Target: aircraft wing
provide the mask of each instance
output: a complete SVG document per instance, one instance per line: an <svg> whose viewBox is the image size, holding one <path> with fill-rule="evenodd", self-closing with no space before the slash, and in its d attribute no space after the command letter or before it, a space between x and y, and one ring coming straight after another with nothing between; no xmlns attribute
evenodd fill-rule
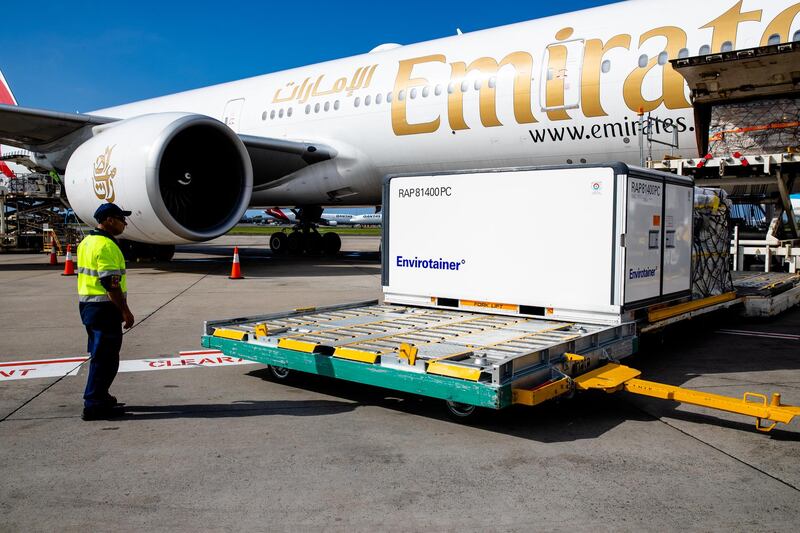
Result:
<svg viewBox="0 0 800 533"><path fill-rule="evenodd" d="M117 120L110 118L90 115L65 113L0 104L0 143L25 149L35 151L43 146L51 145L63 138L84 128L108 123Z"/></svg>
<svg viewBox="0 0 800 533"><path fill-rule="evenodd" d="M57 112L0 104L0 144L18 147L34 152L47 151L52 148L69 149L69 144L75 143L69 153L90 136L89 128L117 121L118 119L85 114ZM254 171L254 186L256 190L270 182L314 164L335 157L335 150L325 145L290 140L244 135L239 135L249 153Z"/></svg>

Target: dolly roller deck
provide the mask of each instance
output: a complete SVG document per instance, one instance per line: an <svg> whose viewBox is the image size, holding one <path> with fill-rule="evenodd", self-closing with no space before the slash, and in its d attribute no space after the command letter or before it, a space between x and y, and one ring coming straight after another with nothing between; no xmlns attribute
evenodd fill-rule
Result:
<svg viewBox="0 0 800 533"><path fill-rule="evenodd" d="M611 326L398 305L382 305L375 301L326 308L298 310L288 313L206 322L202 345L231 355L273 366L373 385L481 407L500 409L514 402L514 389L532 389L562 376L568 354L581 354L589 362L627 357L636 350L635 326L631 324Z"/></svg>

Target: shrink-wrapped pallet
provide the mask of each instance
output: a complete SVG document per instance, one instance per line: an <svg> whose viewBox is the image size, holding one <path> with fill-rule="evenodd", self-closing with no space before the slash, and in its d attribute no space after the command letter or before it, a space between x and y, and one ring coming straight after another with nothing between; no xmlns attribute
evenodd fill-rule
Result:
<svg viewBox="0 0 800 533"><path fill-rule="evenodd" d="M800 147L800 99L790 98L777 99L719 105L712 108L709 130L709 153L716 157L727 157L736 152L746 155L780 153Z"/></svg>
<svg viewBox="0 0 800 533"><path fill-rule="evenodd" d="M730 263L730 212L731 204L724 190L696 187L694 206L694 232L692 262L693 266L692 286L693 298L698 299L722 294L733 290Z"/></svg>

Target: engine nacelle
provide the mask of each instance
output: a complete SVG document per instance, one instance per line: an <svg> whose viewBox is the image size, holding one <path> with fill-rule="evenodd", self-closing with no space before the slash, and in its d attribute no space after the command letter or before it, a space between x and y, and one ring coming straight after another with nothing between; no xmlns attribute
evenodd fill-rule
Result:
<svg viewBox="0 0 800 533"><path fill-rule="evenodd" d="M113 202L132 213L123 237L136 241L163 244L175 244L208 240L224 234L237 224L249 205L253 180L252 166L247 150L236 134L221 122L203 115L180 113L156 113L119 121L97 128L100 132L75 150L68 163L65 176L66 193L72 208L84 222L94 225L93 213L102 202Z"/></svg>

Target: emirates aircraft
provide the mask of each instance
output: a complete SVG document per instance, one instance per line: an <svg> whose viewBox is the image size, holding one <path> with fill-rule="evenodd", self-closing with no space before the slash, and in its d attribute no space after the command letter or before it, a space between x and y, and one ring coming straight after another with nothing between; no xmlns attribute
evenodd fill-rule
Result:
<svg viewBox="0 0 800 533"><path fill-rule="evenodd" d="M340 240L312 231L323 206L379 205L383 176L394 173L609 161L639 162L637 111L654 113L668 129L676 130L685 156L696 156L697 140L687 85L668 60L800 40L800 2L789 0L671 0L636 0L415 44L383 44L361 55L80 114L0 106L0 142L32 151L34 161L41 169L62 173L69 202L81 219L88 221L99 203L113 201L133 212L124 237L137 242L168 245L211 239L230 231L249 206L264 208L276 205L302 208L301 229L291 235L276 234L276 240L292 239L295 249L337 251Z"/></svg>

